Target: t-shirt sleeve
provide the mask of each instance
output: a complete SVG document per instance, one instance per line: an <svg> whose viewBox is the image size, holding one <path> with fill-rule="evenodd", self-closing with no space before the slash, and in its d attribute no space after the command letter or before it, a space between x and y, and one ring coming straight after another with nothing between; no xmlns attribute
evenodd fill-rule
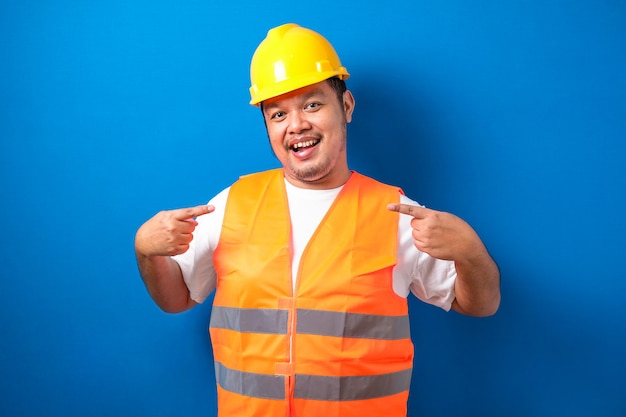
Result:
<svg viewBox="0 0 626 417"><path fill-rule="evenodd" d="M399 267L397 273L403 278L399 280L409 289L402 291L408 293L408 290L421 300L428 303L449 311L455 298L454 288L457 274L453 261L436 259L426 253L420 251L414 246L411 225L411 217L407 215L400 215L399 224ZM402 204L420 205L402 194L401 199ZM400 293L400 288L395 291Z"/></svg>
<svg viewBox="0 0 626 417"><path fill-rule="evenodd" d="M189 290L191 299L198 303L202 303L216 287L217 277L213 263L213 254L217 245L224 217L224 210L229 191L229 187L214 197L208 204L215 206L215 210L211 213L196 218L198 224L194 231L192 240L189 249L184 253L171 258L179 264L185 282Z"/></svg>

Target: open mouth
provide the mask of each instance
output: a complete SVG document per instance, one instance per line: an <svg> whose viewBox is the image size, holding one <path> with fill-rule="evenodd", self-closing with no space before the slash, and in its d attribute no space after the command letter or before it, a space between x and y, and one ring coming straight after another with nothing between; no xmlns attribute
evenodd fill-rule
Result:
<svg viewBox="0 0 626 417"><path fill-rule="evenodd" d="M314 139L316 140L312 140L300 142L293 144L290 148L292 151L297 152L304 150L308 148L311 148L317 145L320 141L319 139Z"/></svg>

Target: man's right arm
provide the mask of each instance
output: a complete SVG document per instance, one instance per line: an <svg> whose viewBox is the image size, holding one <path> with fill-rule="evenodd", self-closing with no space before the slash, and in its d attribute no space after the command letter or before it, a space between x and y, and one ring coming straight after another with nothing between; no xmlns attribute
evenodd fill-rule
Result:
<svg viewBox="0 0 626 417"><path fill-rule="evenodd" d="M139 270L148 291L155 302L162 310L171 313L181 312L191 308L197 304L190 297L189 291L185 283L179 265L170 257L186 252L193 237L193 232L197 224L195 218L213 211L215 207L203 205L196 207L160 212L146 222L138 229L135 239L135 249Z"/></svg>

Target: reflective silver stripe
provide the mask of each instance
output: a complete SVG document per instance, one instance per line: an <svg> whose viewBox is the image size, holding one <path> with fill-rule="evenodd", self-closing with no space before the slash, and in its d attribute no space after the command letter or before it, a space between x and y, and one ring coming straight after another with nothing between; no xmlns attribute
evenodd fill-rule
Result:
<svg viewBox="0 0 626 417"><path fill-rule="evenodd" d="M210 327L233 330L241 332L268 333L269 334L287 334L288 310L260 309L243 309L227 307L214 306L212 310L210 321Z"/></svg>
<svg viewBox="0 0 626 417"><path fill-rule="evenodd" d="M284 376L253 373L234 370L226 367L219 362L215 362L216 381L224 390L251 397L279 400L285 400L285 383Z"/></svg>
<svg viewBox="0 0 626 417"><path fill-rule="evenodd" d="M297 309L297 333L341 337L386 340L398 340L410 338L409 315L399 316L388 316L303 309ZM288 311L276 309L244 309L214 306L211 314L210 327L226 329L242 332L248 332L272 334L287 334L288 324Z"/></svg>
<svg viewBox="0 0 626 417"><path fill-rule="evenodd" d="M409 319L408 315L400 316L387 316L363 314L301 309L297 310L297 333L353 338L388 340L397 340L409 338L410 334Z"/></svg>
<svg viewBox="0 0 626 417"><path fill-rule="evenodd" d="M384 397L408 391L410 385L412 370L408 369L402 371L379 375L367 376L350 376L338 377L295 374L295 381L294 398L330 401L342 401L363 400ZM217 362L215 362L216 382L225 390L250 397L278 400L285 400L285 384L284 376L246 372L230 369Z"/></svg>
<svg viewBox="0 0 626 417"><path fill-rule="evenodd" d="M408 369L403 371L380 375L368 376L349 376L339 377L317 376L296 374L295 379L295 385L294 398L330 401L345 401L370 399L383 397L400 393L409 390L412 370Z"/></svg>

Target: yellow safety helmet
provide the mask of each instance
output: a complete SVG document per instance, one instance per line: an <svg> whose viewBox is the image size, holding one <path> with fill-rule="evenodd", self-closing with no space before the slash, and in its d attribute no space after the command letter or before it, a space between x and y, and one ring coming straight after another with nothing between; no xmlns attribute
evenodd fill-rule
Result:
<svg viewBox="0 0 626 417"><path fill-rule="evenodd" d="M336 76L343 80L347 79L349 75L346 68L342 66L338 56L332 45L323 36L316 32L293 23L288 23L269 30L266 37L257 48L252 58L250 69L251 85L250 89L251 99L250 104L257 105L263 101L303 87L317 83L329 78Z"/></svg>

